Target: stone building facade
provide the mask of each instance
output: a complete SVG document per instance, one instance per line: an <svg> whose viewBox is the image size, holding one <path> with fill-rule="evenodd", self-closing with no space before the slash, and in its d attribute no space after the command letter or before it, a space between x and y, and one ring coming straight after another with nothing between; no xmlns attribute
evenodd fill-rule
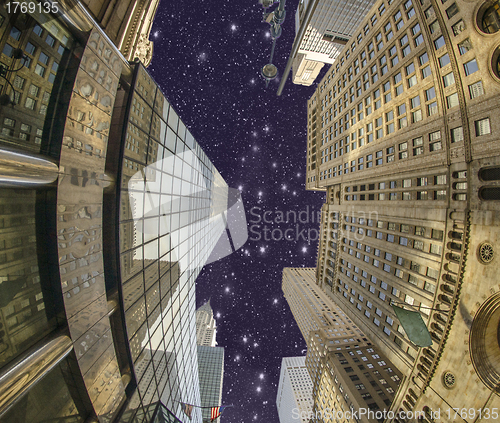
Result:
<svg viewBox="0 0 500 423"><path fill-rule="evenodd" d="M405 375L392 407L392 411L418 411L429 423L440 411L442 419L454 420L452 408L492 410L499 407L500 351L497 335L500 319L500 280L495 270L500 229L500 157L498 107L500 103L500 34L498 1L377 1L308 102L307 189L326 191L327 199L323 209L317 272L318 284L397 367ZM390 305L394 301L421 312L433 339L431 347L418 348L411 342L398 322ZM482 421L476 417L470 414L463 421ZM393 421L406 421L396 416Z"/></svg>
<svg viewBox="0 0 500 423"><path fill-rule="evenodd" d="M125 0L84 0L82 2L95 20L99 24L128 61L140 60L147 67L150 63L152 59L153 49L153 42L149 40L152 24L159 4L159 0L143 0L139 1Z"/></svg>
<svg viewBox="0 0 500 423"><path fill-rule="evenodd" d="M283 292L308 347L305 362L312 384L312 399L314 404L312 411L307 417L315 422L322 423L330 422L333 417L338 422L346 423L356 415L344 413L365 410L367 414L359 416L359 421L364 423L374 420L369 418L368 411L381 413L388 411L399 385L402 374L366 336L336 302L325 294L316 283L316 271L312 268L285 268L283 272Z"/></svg>

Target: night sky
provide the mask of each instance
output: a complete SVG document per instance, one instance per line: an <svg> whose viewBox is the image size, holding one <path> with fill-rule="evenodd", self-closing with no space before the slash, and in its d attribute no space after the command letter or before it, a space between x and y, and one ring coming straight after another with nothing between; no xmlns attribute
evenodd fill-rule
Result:
<svg viewBox="0 0 500 423"><path fill-rule="evenodd" d="M216 316L218 345L225 347L225 368L222 404L235 404L222 416L221 423L263 422L278 423L276 396L282 357L306 355L306 346L281 291L282 268L287 267L316 266L318 216L325 194L305 191L307 100L314 93L314 87L294 86L289 77L282 96L276 97L280 74L284 71L295 33L294 16L298 0L287 1L287 17L283 25L283 35L277 41L274 62L280 72L267 88L259 70L269 61L272 42L268 23L262 23L262 7L256 0L241 1L185 0L178 2L161 0L150 37L154 44L153 62L148 69L197 141L217 168L230 187L239 188L242 193L249 229L249 240L240 250L228 257L205 267L197 281L197 308L210 298ZM285 214L290 211L301 212L302 223L289 213L289 223L275 223L279 218L279 210ZM287 228L292 240L279 239ZM258 222L265 214L272 223Z"/></svg>

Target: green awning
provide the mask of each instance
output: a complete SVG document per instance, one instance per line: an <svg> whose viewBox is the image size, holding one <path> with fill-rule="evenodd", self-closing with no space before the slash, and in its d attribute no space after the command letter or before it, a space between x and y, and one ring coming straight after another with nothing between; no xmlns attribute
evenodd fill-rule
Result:
<svg viewBox="0 0 500 423"><path fill-rule="evenodd" d="M432 338L424 322L420 313L416 311L406 310L395 305L391 305L394 311L409 339L418 347L427 347L432 345Z"/></svg>

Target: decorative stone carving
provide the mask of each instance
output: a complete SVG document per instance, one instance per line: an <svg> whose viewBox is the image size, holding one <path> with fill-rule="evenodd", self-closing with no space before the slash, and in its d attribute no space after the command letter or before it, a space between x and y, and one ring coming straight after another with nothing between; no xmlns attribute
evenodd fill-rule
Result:
<svg viewBox="0 0 500 423"><path fill-rule="evenodd" d="M138 60L142 62L146 68L149 65L152 59L153 51L153 42L149 40L145 34L141 34L137 42L133 55L133 60Z"/></svg>

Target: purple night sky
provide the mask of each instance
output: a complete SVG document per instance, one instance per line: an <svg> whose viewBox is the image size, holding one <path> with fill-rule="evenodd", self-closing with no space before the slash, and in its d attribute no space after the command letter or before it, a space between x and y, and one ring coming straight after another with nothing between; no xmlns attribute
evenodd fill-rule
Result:
<svg viewBox="0 0 500 423"><path fill-rule="evenodd" d="M222 175L230 187L239 188L242 193L249 230L249 239L242 249L228 257L205 267L197 281L197 308L210 298L218 324L217 343L225 348L225 370L223 392L223 404L235 404L224 413L221 423L278 423L276 396L282 357L305 355L306 346L281 291L282 268L287 267L316 266L317 241L307 242L307 229L313 239L317 236L317 215L324 200L324 194L305 191L307 100L314 93L314 87L292 85L290 76L281 97L276 96L279 78L285 67L295 34L294 15L299 0L286 2L287 17L283 25L283 35L277 41L274 62L280 72L267 90L259 69L269 61L272 42L268 24L262 22L262 8L257 1L216 2L205 0L174 2L163 0L159 6L150 37L154 44L154 58L148 69L193 135ZM295 222L291 213L289 223L276 223L279 212L302 212L301 218L310 223ZM280 237L287 228L292 240L272 240ZM265 211L268 223L262 221Z"/></svg>

